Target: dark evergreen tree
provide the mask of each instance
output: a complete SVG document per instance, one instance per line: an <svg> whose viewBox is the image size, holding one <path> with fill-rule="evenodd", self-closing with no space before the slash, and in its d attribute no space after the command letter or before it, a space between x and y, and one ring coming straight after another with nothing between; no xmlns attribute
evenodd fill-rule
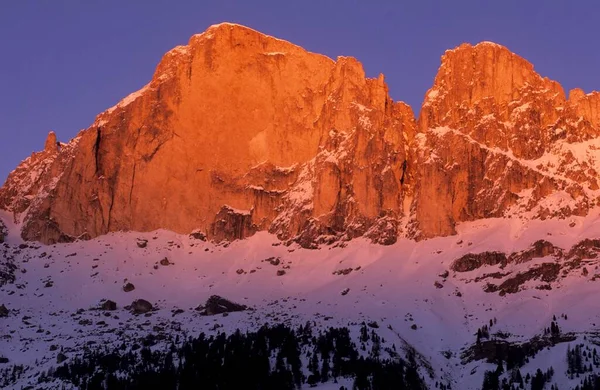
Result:
<svg viewBox="0 0 600 390"><path fill-rule="evenodd" d="M209 390L258 389L299 389L304 383L315 386L318 382L334 380L339 377L355 378L356 388L373 390L402 389L420 390L425 388L413 353L409 353L407 362L396 356L393 360L381 358L380 354L372 353L367 357L361 357L346 328L332 328L314 335L312 325L308 324L295 330L283 325L261 328L257 331L244 334L239 331L229 335L222 333L208 337L201 333L197 338L183 337L180 344L170 343L161 348L156 348L157 338L146 337L139 348L133 346L128 350L120 345L116 348L102 347L86 349L82 356L71 359L56 369L39 377L41 382L54 378L59 378L82 390L101 389L106 388L120 390L156 388L185 390L201 388ZM301 356L309 352L308 369L311 373L307 379L303 374ZM380 337L374 332L367 333L367 337L375 344L380 343ZM274 359L273 367L269 359Z"/></svg>
<svg viewBox="0 0 600 390"><path fill-rule="evenodd" d="M499 378L497 372L493 371L486 371L484 375L484 378L482 386L482 390L499 390Z"/></svg>

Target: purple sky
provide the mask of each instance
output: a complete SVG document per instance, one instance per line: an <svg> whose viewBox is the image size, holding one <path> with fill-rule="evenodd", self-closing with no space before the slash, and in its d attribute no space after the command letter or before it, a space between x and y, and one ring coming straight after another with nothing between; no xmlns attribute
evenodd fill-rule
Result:
<svg viewBox="0 0 600 390"><path fill-rule="evenodd" d="M539 73L560 82L566 90L579 86L587 92L600 88L598 39L600 35L600 3L593 1L412 1L388 1L370 2L359 0L284 1L280 0L260 1L195 0L183 1L142 0L114 1L31 1L3 1L0 11L0 181L33 151L41 150L48 130L54 130L61 141L66 141L91 124L97 114L147 83L162 55L172 47L186 43L192 34L202 32L212 24L227 21L243 24L334 58L339 55L354 56L362 62L370 78L384 72L393 99L407 101L417 112L427 89L431 86L443 51L465 42L476 43L485 39L500 43L532 62Z"/></svg>

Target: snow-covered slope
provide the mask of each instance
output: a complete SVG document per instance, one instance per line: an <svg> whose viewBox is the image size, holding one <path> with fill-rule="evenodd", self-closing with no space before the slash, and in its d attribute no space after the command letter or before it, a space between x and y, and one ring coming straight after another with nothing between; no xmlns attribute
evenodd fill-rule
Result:
<svg viewBox="0 0 600 390"><path fill-rule="evenodd" d="M495 318L491 332L509 333L508 341L522 342L542 334L556 316L562 332L576 338L570 343L590 342L600 320L596 302L600 281L594 281L597 270L594 259L587 259L585 276L579 268L564 273L566 259L549 256L518 264L483 266L468 272L452 272L452 262L466 254L499 251L508 254L528 249L536 240L543 239L566 251L584 239L600 237L599 209L586 216L566 220L528 221L497 219L460 224L457 236L420 241L402 240L392 246L378 246L360 238L339 246L323 246L315 251L281 245L275 237L263 232L248 239L221 246L166 231L143 233L113 233L93 240L47 246L22 242L8 215L1 214L10 232L0 250L0 268L13 264L15 280L0 286L0 301L9 311L8 317L1 317L0 354L10 361L3 365L22 364L29 368L13 388L36 382L36 374L55 365L59 349L69 358L81 353L83 347L136 340L150 333L179 334L189 335L256 328L266 323L298 325L314 320L319 327L347 326L358 335L359 323L376 321L386 344L402 348L413 346L433 368L432 377L424 369L421 373L432 388L436 382L449 383L456 389L481 389L484 371L496 367L481 360L466 362L460 351L475 344L477 330ZM484 292L486 281L477 278L494 272L515 275L542 263L558 263L563 272L550 283L534 278L523 283L517 293ZM552 366L555 370L553 381L562 389L576 386L578 379L569 380L566 375L566 342L540 353L521 369L523 374ZM194 309L214 293L256 309L223 316L202 317ZM140 298L150 301L157 309L150 315L133 315L123 307ZM95 310L103 299L115 301L118 307L114 312ZM128 281L136 287L132 292L123 292L123 286ZM546 284L550 285L551 290L535 288ZM165 256L171 264L160 265ZM138 245L139 240L147 240L146 246Z"/></svg>

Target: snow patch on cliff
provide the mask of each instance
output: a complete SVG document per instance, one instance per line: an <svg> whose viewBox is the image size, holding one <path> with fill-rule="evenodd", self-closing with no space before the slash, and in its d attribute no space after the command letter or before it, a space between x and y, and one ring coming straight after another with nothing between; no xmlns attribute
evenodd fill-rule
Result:
<svg viewBox="0 0 600 390"><path fill-rule="evenodd" d="M289 201L292 209L301 209L307 210L313 207L312 201L314 194L314 161L307 162L300 172L298 178L290 191L284 196L284 200Z"/></svg>

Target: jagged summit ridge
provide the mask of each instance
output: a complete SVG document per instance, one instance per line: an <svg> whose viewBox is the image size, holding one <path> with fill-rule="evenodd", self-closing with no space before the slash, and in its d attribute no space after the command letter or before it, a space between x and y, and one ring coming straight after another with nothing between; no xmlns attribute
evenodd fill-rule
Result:
<svg viewBox="0 0 600 390"><path fill-rule="evenodd" d="M243 238L259 230L269 230L283 239L296 238L310 246L321 236L328 240L362 235L383 218L398 219L403 213L403 195L400 184L408 144L414 135L414 117L409 106L390 100L383 78L367 79L361 64L353 58L341 57L336 61L244 27L226 24L210 28L207 32L192 37L187 47L174 49L165 55L148 85L98 116L94 124L79 135L78 147L69 157L52 159L61 176L41 175L36 182L50 191L27 194L31 201L24 214L23 237L48 242L69 240L83 235L91 237L117 230L145 231L164 228L184 233L199 229L215 240ZM18 180L13 177L3 190L2 207L14 211L13 203L20 197ZM398 237L397 224L380 223L391 232L384 237Z"/></svg>
<svg viewBox="0 0 600 390"><path fill-rule="evenodd" d="M536 74L532 64L500 45L481 44L475 45L464 44L445 53L433 86L427 93L418 121L417 156L420 178L433 181L434 185L416 189L416 219L419 223L420 233L427 237L453 233L455 224L462 221L491 217L520 216L544 218L586 214L590 208L595 206L598 195L597 173L600 168L594 150L598 148L597 94L582 95L576 91L568 101L560 84ZM417 186L424 184L417 178Z"/></svg>
<svg viewBox="0 0 600 390"><path fill-rule="evenodd" d="M23 238L49 243L96 236L118 230L146 231L163 228L183 233L200 230L215 241L240 239L266 229L283 240L293 240L306 247L364 236L377 243L392 244L398 237L423 238L454 234L456 223L488 217L559 218L584 214L597 205L598 192L597 173L600 169L596 154L600 121L600 94L573 90L567 100L560 84L536 74L533 65L502 46L493 43L465 44L444 53L434 84L426 95L417 121L409 105L391 100L383 77L367 79L361 63L350 57L330 58L237 24L222 23L191 37L187 46L179 46L166 53L148 84L97 116L95 122L68 144L58 144L51 134L44 151L33 155L15 170L0 191L0 208L13 212L22 225Z"/></svg>
<svg viewBox="0 0 600 390"><path fill-rule="evenodd" d="M181 62L189 61L191 56L195 53L195 48L210 44L214 41L229 36L230 39L248 42L252 41L256 44L277 44L282 51L269 51L265 50L262 54L269 56L308 54L314 54L329 60L333 65L334 61L325 56L320 54L310 53L301 47L287 41L270 36L259 32L249 27L234 23L225 22L213 25L203 32L198 34L194 34L189 40L187 45L176 46L165 54L156 69L151 81L139 90L132 93L120 101L114 106L99 114L94 124L103 123L103 119L106 114L111 114L115 109L125 107L141 96L176 76L176 65Z"/></svg>

